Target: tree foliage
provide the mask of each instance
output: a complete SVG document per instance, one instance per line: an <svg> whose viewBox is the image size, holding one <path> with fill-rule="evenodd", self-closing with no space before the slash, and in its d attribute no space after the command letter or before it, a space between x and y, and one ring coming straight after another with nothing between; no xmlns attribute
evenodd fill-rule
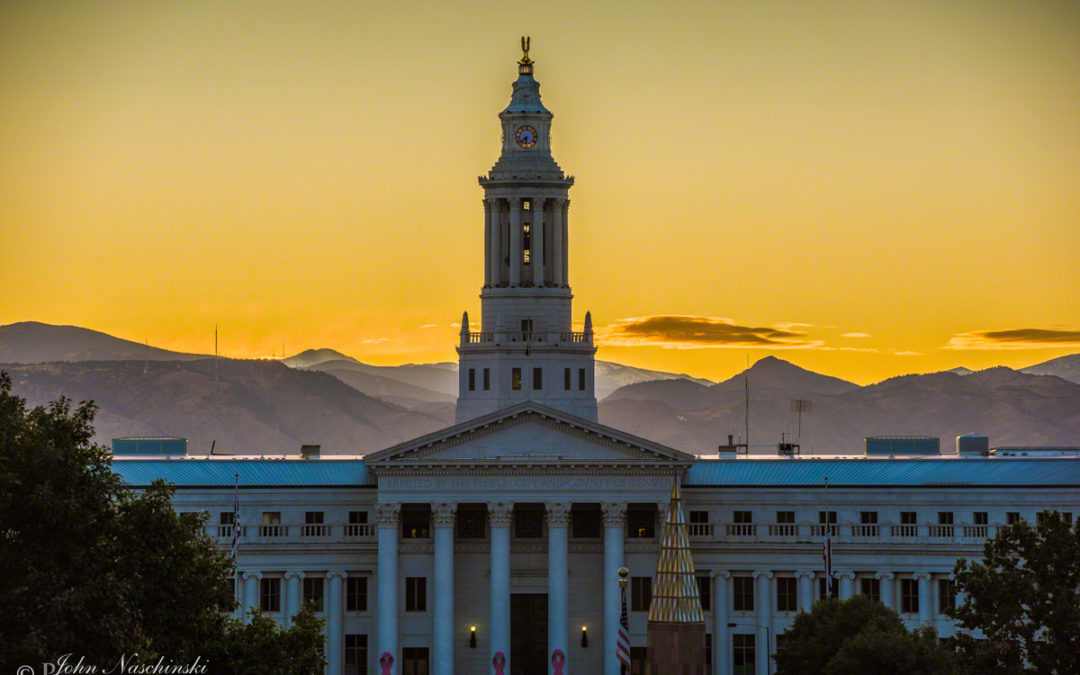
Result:
<svg viewBox="0 0 1080 675"><path fill-rule="evenodd" d="M974 673L1080 673L1080 523L1071 526L1056 512L1045 512L1036 528L1023 521L1005 527L985 543L982 560L973 563L961 558L954 569L958 587L967 600L949 613L965 631L978 631L985 640L964 631L955 638L960 654Z"/></svg>
<svg viewBox="0 0 1080 675"><path fill-rule="evenodd" d="M28 408L24 400L11 394L11 377L0 371L0 571L0 672L14 672L18 665L48 663L67 653L104 668L112 667L123 653L144 663L162 657L175 663L206 662L211 655L232 665L241 674L239 658L251 672L322 673L321 620L307 612L287 631L269 627L270 618L256 616L250 626L228 617L235 607L231 584L233 563L206 534L204 514L178 513L172 508L172 489L159 481L140 494L129 490L111 470L109 452L92 442L95 407L89 401L74 406L64 397L47 406ZM234 642L257 639L258 651ZM293 665L289 671L274 670L279 662Z"/></svg>
<svg viewBox="0 0 1080 675"><path fill-rule="evenodd" d="M898 674L941 673L955 672L956 668L952 653L940 645L932 628L928 627L909 632L895 611L862 595L856 595L845 601L827 598L815 602L810 612L799 612L791 628L784 633L782 646L775 655L778 675L808 675L815 674L844 675L860 673Z"/></svg>

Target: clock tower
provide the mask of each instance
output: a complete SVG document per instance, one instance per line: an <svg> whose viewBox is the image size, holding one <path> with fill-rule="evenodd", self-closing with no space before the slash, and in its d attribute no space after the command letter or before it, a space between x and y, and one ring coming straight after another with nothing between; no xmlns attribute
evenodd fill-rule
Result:
<svg viewBox="0 0 1080 675"><path fill-rule="evenodd" d="M478 332L471 331L467 313L463 316L459 347L459 394L456 417L459 422L530 400L594 421L598 420L594 391L594 347L590 314L586 313L583 332L572 331L568 257L568 191L575 179L565 174L551 155L550 133L553 115L541 102L538 82L533 78L534 63L529 57L529 38L522 38L523 52L509 105L499 114L502 128L502 153L488 174L478 179L484 193L485 276L481 294L482 323Z"/></svg>

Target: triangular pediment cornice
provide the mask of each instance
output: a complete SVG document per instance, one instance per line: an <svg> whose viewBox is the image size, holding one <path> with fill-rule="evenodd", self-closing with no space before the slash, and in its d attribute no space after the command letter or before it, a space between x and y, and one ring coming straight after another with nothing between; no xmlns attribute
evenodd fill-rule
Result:
<svg viewBox="0 0 1080 675"><path fill-rule="evenodd" d="M402 443L366 456L364 465L373 470L436 464L444 466L454 465L487 466L517 464L560 466L568 467L578 464L622 464L688 467L695 458L691 455L610 427L533 402L528 401ZM448 457L448 450L524 424L538 425L612 450L616 458L603 460L532 454L511 456L459 459Z"/></svg>

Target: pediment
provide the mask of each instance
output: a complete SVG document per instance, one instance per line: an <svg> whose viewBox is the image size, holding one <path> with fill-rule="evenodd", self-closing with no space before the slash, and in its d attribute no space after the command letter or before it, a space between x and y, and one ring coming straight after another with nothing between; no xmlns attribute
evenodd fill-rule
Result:
<svg viewBox="0 0 1080 675"><path fill-rule="evenodd" d="M657 466L690 463L693 456L633 435L532 402L521 404L420 437L365 457L365 464L372 469L437 464L473 464L558 465L653 464Z"/></svg>

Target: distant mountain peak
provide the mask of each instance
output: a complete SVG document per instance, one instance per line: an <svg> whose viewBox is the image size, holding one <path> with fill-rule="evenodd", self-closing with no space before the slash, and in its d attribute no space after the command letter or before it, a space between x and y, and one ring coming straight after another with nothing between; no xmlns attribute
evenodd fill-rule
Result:
<svg viewBox="0 0 1080 675"><path fill-rule="evenodd" d="M282 360L285 365L294 368L305 368L333 361L347 361L357 363L361 363L356 359L331 348L317 348L315 349L308 349Z"/></svg>

